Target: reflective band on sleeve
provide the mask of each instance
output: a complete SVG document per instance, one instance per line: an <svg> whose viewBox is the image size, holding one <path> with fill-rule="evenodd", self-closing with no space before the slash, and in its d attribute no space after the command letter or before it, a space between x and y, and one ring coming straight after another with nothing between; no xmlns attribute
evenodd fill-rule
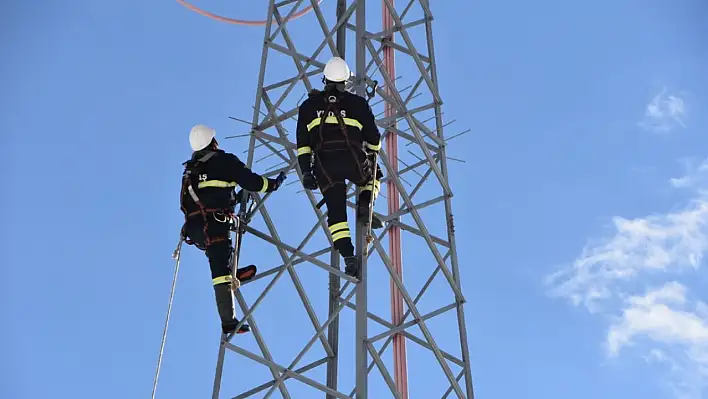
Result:
<svg viewBox="0 0 708 399"><path fill-rule="evenodd" d="M365 146L369 149L373 151L379 151L381 148L381 142L377 143L379 144L374 145L368 142L365 142Z"/></svg>
<svg viewBox="0 0 708 399"><path fill-rule="evenodd" d="M213 285L228 283L232 282L232 278L233 279L231 275L227 275L225 276L221 276L213 279Z"/></svg>
<svg viewBox="0 0 708 399"><path fill-rule="evenodd" d="M239 185L235 182L229 182L217 180L210 180L206 181L203 181L198 183L198 188L214 187L219 188L223 188L236 187Z"/></svg>
<svg viewBox="0 0 708 399"><path fill-rule="evenodd" d="M351 237L350 231L349 230L346 230L342 231L332 234L332 237L333 241L338 241L338 240Z"/></svg>
<svg viewBox="0 0 708 399"><path fill-rule="evenodd" d="M303 146L303 147L298 148L297 153L298 156L310 153L312 152L311 147L307 146Z"/></svg>
<svg viewBox="0 0 708 399"><path fill-rule="evenodd" d="M261 193L265 193L267 191L268 187L268 179L266 177L262 177L263 181L263 186L261 190L260 191Z"/></svg>
<svg viewBox="0 0 708 399"><path fill-rule="evenodd" d="M345 125L359 128L360 130L363 129L363 125L355 119L349 118L342 118L345 124ZM321 121L320 116L308 124L307 127L308 131L312 130L315 127L319 125ZM336 117L332 116L328 116L325 121L326 124L337 124L339 123Z"/></svg>

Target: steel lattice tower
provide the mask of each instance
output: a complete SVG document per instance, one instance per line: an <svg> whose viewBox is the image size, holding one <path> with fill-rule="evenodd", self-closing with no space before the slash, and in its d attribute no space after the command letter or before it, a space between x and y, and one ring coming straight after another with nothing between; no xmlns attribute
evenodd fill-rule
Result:
<svg viewBox="0 0 708 399"><path fill-rule="evenodd" d="M373 1L357 0L320 1L288 0L269 0L260 68L246 162L251 167L262 161L273 162L265 176L273 177L281 170L290 170L289 193L274 196L290 195L303 203L279 216L270 198L258 206L253 222L245 228L243 257L260 240L279 255L282 263L274 268L259 264L259 275L236 291L237 308L252 328L251 338L237 337L220 341L213 396L237 398L257 397L312 398L409 398L409 372L417 378L410 385L422 384L437 397L474 398L456 246L446 148L441 96L438 89L432 23L433 19L428 0L408 0L396 6L393 0L383 0L376 13L366 13ZM375 88L376 97L370 102L384 141L379 160L385 176L375 211L386 227L375 232L368 256L364 256L366 228L357 222L355 245L363 266L362 279L358 284L340 270L340 257L332 248L324 208L317 207L321 194L301 189L295 142L295 121L299 103L310 89L322 87L320 77L326 61L334 54L345 58L355 73L350 89L365 97L368 88ZM280 345L299 349L295 358L279 358L258 322L260 316L277 314L267 300L288 275L296 293L291 300L304 308L304 320L295 326L307 326L308 342L290 342L287 330L276 335ZM229 371L225 364L237 354L267 369L271 381L251 381ZM292 224L293 209L308 225L300 232ZM292 394L295 384L307 386L319 394ZM319 279L319 286L306 288L304 282ZM354 206L355 187L350 186L350 208ZM390 281L390 289L382 296L382 281ZM396 76L395 66L412 76ZM416 390L411 388L411 397L423 398ZM391 315L380 314L390 303ZM316 303L328 304L327 309L318 309ZM254 295L250 304L243 295ZM253 169L263 171L262 163ZM349 321L348 329L339 327ZM381 14L380 21L370 18ZM355 223L350 211L349 223ZM242 393L229 392L234 387Z"/></svg>

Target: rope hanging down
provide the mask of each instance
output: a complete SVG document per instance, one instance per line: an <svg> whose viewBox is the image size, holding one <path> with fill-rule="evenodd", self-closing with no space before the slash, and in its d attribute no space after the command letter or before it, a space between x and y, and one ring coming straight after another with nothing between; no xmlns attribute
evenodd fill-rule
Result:
<svg viewBox="0 0 708 399"><path fill-rule="evenodd" d="M172 286L170 294L164 328L162 337L156 371L152 393L152 399L155 399L157 386L164 350L169 321L176 285L180 262L182 245L184 241L184 237L180 233L180 239L174 252L173 253L172 258L176 261L173 276Z"/></svg>

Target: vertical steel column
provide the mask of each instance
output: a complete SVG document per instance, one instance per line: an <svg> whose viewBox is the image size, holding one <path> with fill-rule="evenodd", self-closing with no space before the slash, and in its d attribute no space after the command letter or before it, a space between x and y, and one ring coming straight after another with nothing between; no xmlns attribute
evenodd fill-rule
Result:
<svg viewBox="0 0 708 399"><path fill-rule="evenodd" d="M404 335L396 333L393 338L394 380L402 399L408 399L408 382L406 343ZM393 269L398 276L403 282L401 230L399 226L393 224L389 233L389 254ZM403 321L404 310L403 305L403 297L392 278L390 284L391 308L391 320L394 325L400 325ZM386 134L386 150L389 157L389 162L391 169L389 173L398 174L398 137L395 131L397 123ZM387 184L387 197L389 214L397 214L400 209L400 199L398 190L393 181L389 180ZM386 37L386 41L393 43L396 38L393 29L394 21L386 2L382 0L382 14L383 30L391 32ZM396 78L394 47L384 45L383 52L383 68L391 77ZM385 118L391 118L395 116L396 110L393 103L385 102ZM390 96L396 89L394 79L391 85L385 85L385 92ZM390 0L393 7L395 0Z"/></svg>
<svg viewBox="0 0 708 399"><path fill-rule="evenodd" d="M356 399L368 399L368 351L367 347L368 325L367 281L367 260L364 254L364 250L367 245L366 234L366 226L360 222L356 217L356 254L361 267L360 274L360 281L356 289L356 341L355 345L356 381ZM356 94L366 98L366 8L366 0L356 0L356 77L357 81ZM357 186L356 191L357 198L360 190Z"/></svg>
<svg viewBox="0 0 708 399"><path fill-rule="evenodd" d="M342 26L337 30L336 43L337 52L339 57L346 59L346 35L347 31L346 24L342 24ZM338 0L337 5L336 13L337 17L337 21L340 21L346 12L347 6L346 4L347 0Z"/></svg>
<svg viewBox="0 0 708 399"><path fill-rule="evenodd" d="M327 387L336 391L338 384L338 364L339 334L339 317L338 314L328 327L328 342L333 352L333 356L329 357L327 361ZM339 313L338 309L340 300L341 281L338 275L331 273L329 275L329 306L328 319L334 315ZM333 250L331 254L331 264L334 269L340 269L339 264L340 256L338 252ZM329 399L334 399L336 398L328 393L325 398Z"/></svg>
<svg viewBox="0 0 708 399"><path fill-rule="evenodd" d="M333 352L333 356L328 359L327 366L327 387L336 391L338 386L338 369L339 329L339 316L337 316L328 327L328 342ZM329 273L329 319L333 316L339 305L341 285L341 278L335 274ZM337 31L336 42L337 55L346 60L346 25L343 24ZM338 0L336 11L337 21L341 20L345 15L346 9L346 0ZM340 254L333 248L331 258L331 266L336 269L340 269ZM325 399L336 399L331 394L327 394Z"/></svg>
<svg viewBox="0 0 708 399"><path fill-rule="evenodd" d="M466 323L463 304L458 301L456 307L462 359L466 366L463 370L465 382L465 388L467 399L474 399L474 394L469 351ZM428 54L430 58L430 69L431 79L437 87L438 83L437 66L436 64L433 35L432 30L432 15L425 15L430 17L426 22L426 39L428 47ZM451 248L456 248L456 238L453 214L451 200L449 196L444 199L445 210L447 217L447 224L448 238ZM457 251L455 250L450 252L451 256L451 268L454 281L459 290L461 291L461 284ZM436 104L434 111L435 115L437 135L441 140L445 140L443 129L444 126L440 104ZM440 146L440 168L443 175L449 179L446 151L446 146Z"/></svg>

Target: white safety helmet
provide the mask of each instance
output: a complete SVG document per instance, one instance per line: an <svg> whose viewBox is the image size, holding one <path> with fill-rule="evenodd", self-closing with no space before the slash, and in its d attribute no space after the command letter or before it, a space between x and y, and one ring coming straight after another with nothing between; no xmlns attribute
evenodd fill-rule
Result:
<svg viewBox="0 0 708 399"><path fill-rule="evenodd" d="M199 151L207 147L211 143L215 136L215 130L207 126L203 125L196 125L191 129L189 139L191 147L193 151Z"/></svg>
<svg viewBox="0 0 708 399"><path fill-rule="evenodd" d="M332 82L335 82L339 83L344 82L351 77L351 73L349 68L346 62L342 58L338 57L334 57L329 60L325 66L324 71L324 78Z"/></svg>

